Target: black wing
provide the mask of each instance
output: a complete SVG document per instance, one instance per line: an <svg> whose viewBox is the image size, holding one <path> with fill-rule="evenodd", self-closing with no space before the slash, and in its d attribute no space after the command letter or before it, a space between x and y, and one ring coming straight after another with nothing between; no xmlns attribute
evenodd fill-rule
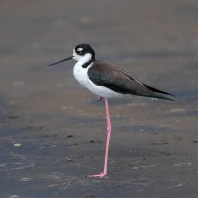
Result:
<svg viewBox="0 0 198 198"><path fill-rule="evenodd" d="M129 94L148 97L158 98L162 99L173 100L155 93L154 92L166 94L171 95L171 94L164 92L146 85L134 78L134 77L124 70L114 65L101 61L94 61L93 65L88 70L88 75L90 80L95 84L99 86L104 86L116 92L123 94Z"/></svg>

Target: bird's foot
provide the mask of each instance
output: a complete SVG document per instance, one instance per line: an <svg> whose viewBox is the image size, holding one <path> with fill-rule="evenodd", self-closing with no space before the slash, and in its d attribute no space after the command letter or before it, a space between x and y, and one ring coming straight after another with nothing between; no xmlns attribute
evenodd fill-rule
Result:
<svg viewBox="0 0 198 198"><path fill-rule="evenodd" d="M96 101L98 102L103 100L103 97L98 97L100 98Z"/></svg>
<svg viewBox="0 0 198 198"><path fill-rule="evenodd" d="M106 173L99 173L101 174L91 175L86 176L91 178L92 177L96 177L101 178L106 176L108 174Z"/></svg>

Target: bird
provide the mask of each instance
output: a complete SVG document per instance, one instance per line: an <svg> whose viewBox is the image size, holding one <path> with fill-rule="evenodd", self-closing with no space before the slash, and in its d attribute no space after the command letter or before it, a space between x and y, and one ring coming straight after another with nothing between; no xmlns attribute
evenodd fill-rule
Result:
<svg viewBox="0 0 198 198"><path fill-rule="evenodd" d="M107 132L106 147L103 172L93 175L86 176L89 177L96 177L101 178L106 176L107 174L108 157L110 140L112 126L111 124L109 108L108 100L112 98L118 98L126 96L138 96L147 97L155 99L162 99L172 101L176 101L169 97L174 95L150 86L138 80L132 75L128 72L121 68L111 63L105 62L100 60L96 60L95 56L95 52L92 47L88 44L78 44L73 50L73 54L69 57L57 62L47 65L52 66L72 59L78 62L73 66L73 74L78 83L99 97L97 101L105 100L106 115L107 123Z"/></svg>

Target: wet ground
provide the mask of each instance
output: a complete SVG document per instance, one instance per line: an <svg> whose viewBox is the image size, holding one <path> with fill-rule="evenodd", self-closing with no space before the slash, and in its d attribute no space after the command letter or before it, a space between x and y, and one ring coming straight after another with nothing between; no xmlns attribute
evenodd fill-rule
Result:
<svg viewBox="0 0 198 198"><path fill-rule="evenodd" d="M0 135L0 197L5 198L76 197L88 198L99 197L108 197L165 198L169 197L188 198L198 197L198 48L198 4L197 0L183 1L142 0L132 2L131 0L115 1L111 0L99 1L60 1L44 0L37 1L11 0L0 0ZM104 101L96 103L97 98L78 84L73 77L72 72L74 61L64 63L52 68L47 68L46 65L70 56L74 46L80 43L89 43L96 50L97 58L112 62L129 71L141 81L176 95L176 102L156 101L135 97L109 100L113 129L109 157L109 167L108 176L104 178L85 178L86 175L100 173L103 169L106 134L106 126Z"/></svg>

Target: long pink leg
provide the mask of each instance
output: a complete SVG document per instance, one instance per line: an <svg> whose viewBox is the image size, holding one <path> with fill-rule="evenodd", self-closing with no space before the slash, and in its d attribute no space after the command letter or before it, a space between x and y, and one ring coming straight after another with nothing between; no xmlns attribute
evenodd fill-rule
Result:
<svg viewBox="0 0 198 198"><path fill-rule="evenodd" d="M104 168L103 173L98 174L94 175L87 176L90 177L97 177L101 178L107 175L107 171L108 157L109 145L110 141L111 129L111 125L110 116L108 104L108 99L105 98L106 113L107 119L107 133L106 148L105 157Z"/></svg>

